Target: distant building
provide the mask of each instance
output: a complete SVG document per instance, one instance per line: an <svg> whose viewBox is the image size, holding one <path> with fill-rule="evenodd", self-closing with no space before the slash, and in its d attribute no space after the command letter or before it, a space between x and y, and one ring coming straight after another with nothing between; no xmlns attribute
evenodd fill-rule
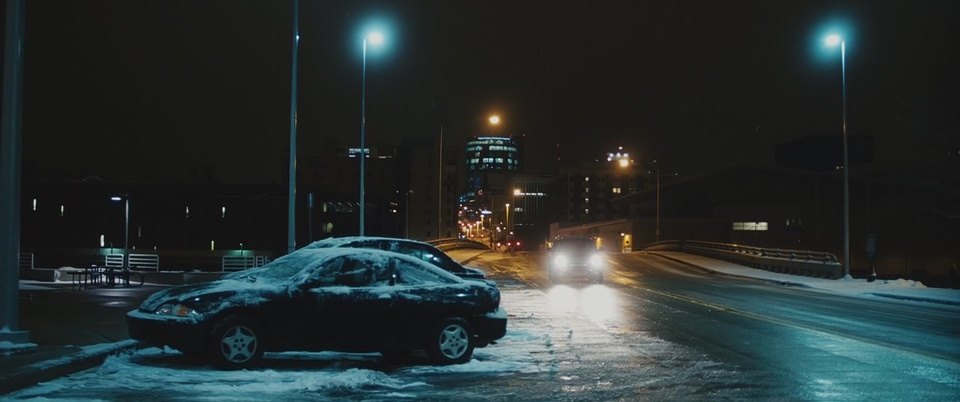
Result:
<svg viewBox="0 0 960 402"><path fill-rule="evenodd" d="M359 149L333 140L325 140L318 152L303 157L302 167L298 168L298 179L297 195L308 202L298 208L298 226L304 226L307 241L334 236L356 235L359 231ZM368 147L365 169L366 233L384 235L403 235L403 218L399 204L403 198L399 193L408 171L398 168L397 148L390 146Z"/></svg>
<svg viewBox="0 0 960 402"><path fill-rule="evenodd" d="M399 191L401 198L400 205L404 219L404 236L412 239L427 240L458 236L458 217L459 172L460 160L457 147L444 146L442 158L442 169L438 168L441 160L438 154L440 144L437 138L404 138L399 155L399 166L404 167L404 180Z"/></svg>
<svg viewBox="0 0 960 402"><path fill-rule="evenodd" d="M463 156L466 168L465 172L466 186L460 198L460 214L459 219L461 223L474 224L480 221L484 211L492 211L503 206L494 205L494 200L507 195L512 191L510 184L513 177L522 171L523 136L477 136L469 139L464 150Z"/></svg>
<svg viewBox="0 0 960 402"><path fill-rule="evenodd" d="M648 164L639 163L629 158L628 153L618 153L623 148L600 159L575 167L567 167L562 169L554 190L558 203L557 217L559 222L585 222L600 221L624 217L627 211L619 209L614 200L655 185L656 176Z"/></svg>
<svg viewBox="0 0 960 402"><path fill-rule="evenodd" d="M467 173L482 172L520 172L521 160L521 142L518 137L488 136L478 136L468 140L465 150Z"/></svg>

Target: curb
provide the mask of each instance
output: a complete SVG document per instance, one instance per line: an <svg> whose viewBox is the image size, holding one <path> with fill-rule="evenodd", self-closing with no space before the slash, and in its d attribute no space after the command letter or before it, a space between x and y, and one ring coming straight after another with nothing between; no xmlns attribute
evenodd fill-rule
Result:
<svg viewBox="0 0 960 402"><path fill-rule="evenodd" d="M718 271L669 256L654 252L646 252L649 254L655 255L659 257L667 259L695 268L715 274L747 279L766 282L776 284L782 286L803 288L812 289L812 287L806 284L795 282L771 279L757 278L744 275L731 274Z"/></svg>
<svg viewBox="0 0 960 402"><path fill-rule="evenodd" d="M960 301L956 302L947 300L926 298L922 297L900 295L880 293L868 293L871 295L879 297L902 300L922 302L939 304L955 306L960 306Z"/></svg>
<svg viewBox="0 0 960 402"><path fill-rule="evenodd" d="M55 359L38 362L21 368L0 378L0 396L20 389L35 385L38 383L51 380L101 365L108 356L115 355L138 347L140 343L136 340L128 339L116 343L88 346L77 352Z"/></svg>

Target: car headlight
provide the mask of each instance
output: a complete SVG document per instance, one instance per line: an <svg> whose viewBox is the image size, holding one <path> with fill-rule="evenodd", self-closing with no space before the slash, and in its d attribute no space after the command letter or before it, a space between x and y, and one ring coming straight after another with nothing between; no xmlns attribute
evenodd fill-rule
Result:
<svg viewBox="0 0 960 402"><path fill-rule="evenodd" d="M595 268L599 268L603 266L603 260L602 256L598 254L593 254L590 258L588 262L590 267Z"/></svg>
<svg viewBox="0 0 960 402"><path fill-rule="evenodd" d="M554 259L554 267L558 269L565 269L569 266L570 262L569 257L563 254L559 254L561 255L557 255Z"/></svg>
<svg viewBox="0 0 960 402"><path fill-rule="evenodd" d="M199 315L196 310L188 306L178 303L167 303L160 306L155 312L155 314L160 315L179 317L191 317Z"/></svg>

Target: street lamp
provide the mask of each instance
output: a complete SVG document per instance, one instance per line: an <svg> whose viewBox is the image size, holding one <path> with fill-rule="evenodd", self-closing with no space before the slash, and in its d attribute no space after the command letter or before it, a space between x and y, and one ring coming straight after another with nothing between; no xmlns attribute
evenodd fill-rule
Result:
<svg viewBox="0 0 960 402"><path fill-rule="evenodd" d="M375 31L371 31L364 37L362 45L362 71L361 118L360 141L360 152L359 205L359 236L364 236L365 228L365 161L366 157L365 136L365 117L366 59L368 42L373 45L378 45L383 42L384 38L381 32Z"/></svg>
<svg viewBox="0 0 960 402"><path fill-rule="evenodd" d="M840 45L841 53L841 69L842 79L841 83L842 97L842 120L843 154L843 164L842 168L843 172L844 223L844 278L847 279L851 278L850 273L851 262L850 257L849 234L849 176L847 122L847 108L845 54L845 41L839 34L832 34L827 36L825 40L827 45L833 47Z"/></svg>
<svg viewBox="0 0 960 402"><path fill-rule="evenodd" d="M299 40L299 0L293 0L293 6L292 27L293 33L291 79L290 120L288 175L288 253L292 253L295 249L295 221L296 167L296 141L297 119L297 83Z"/></svg>
<svg viewBox="0 0 960 402"><path fill-rule="evenodd" d="M128 257L129 223L129 195L124 195L122 196L113 196L109 199L114 202L124 201L125 206L124 221L124 247L122 267L124 270L128 269Z"/></svg>

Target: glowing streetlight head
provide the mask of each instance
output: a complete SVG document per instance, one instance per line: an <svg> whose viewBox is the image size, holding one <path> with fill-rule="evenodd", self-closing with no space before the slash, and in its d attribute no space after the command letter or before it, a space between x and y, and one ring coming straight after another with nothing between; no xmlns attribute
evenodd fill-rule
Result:
<svg viewBox="0 0 960 402"><path fill-rule="evenodd" d="M491 115L488 119L489 123L492 125L499 125L501 121L500 116L496 115Z"/></svg>
<svg viewBox="0 0 960 402"><path fill-rule="evenodd" d="M835 46L839 44L842 40L842 38L837 34L831 34L826 37L825 41L828 46Z"/></svg>
<svg viewBox="0 0 960 402"><path fill-rule="evenodd" d="M122 197L118 196L112 196L110 197L111 201L121 201L122 199Z"/></svg>
<svg viewBox="0 0 960 402"><path fill-rule="evenodd" d="M619 159L619 166L625 168L629 166L629 160L627 159Z"/></svg>
<svg viewBox="0 0 960 402"><path fill-rule="evenodd" d="M369 33L368 34L366 38L369 43L373 45L378 45L384 42L384 38L381 32L377 31L374 31Z"/></svg>

